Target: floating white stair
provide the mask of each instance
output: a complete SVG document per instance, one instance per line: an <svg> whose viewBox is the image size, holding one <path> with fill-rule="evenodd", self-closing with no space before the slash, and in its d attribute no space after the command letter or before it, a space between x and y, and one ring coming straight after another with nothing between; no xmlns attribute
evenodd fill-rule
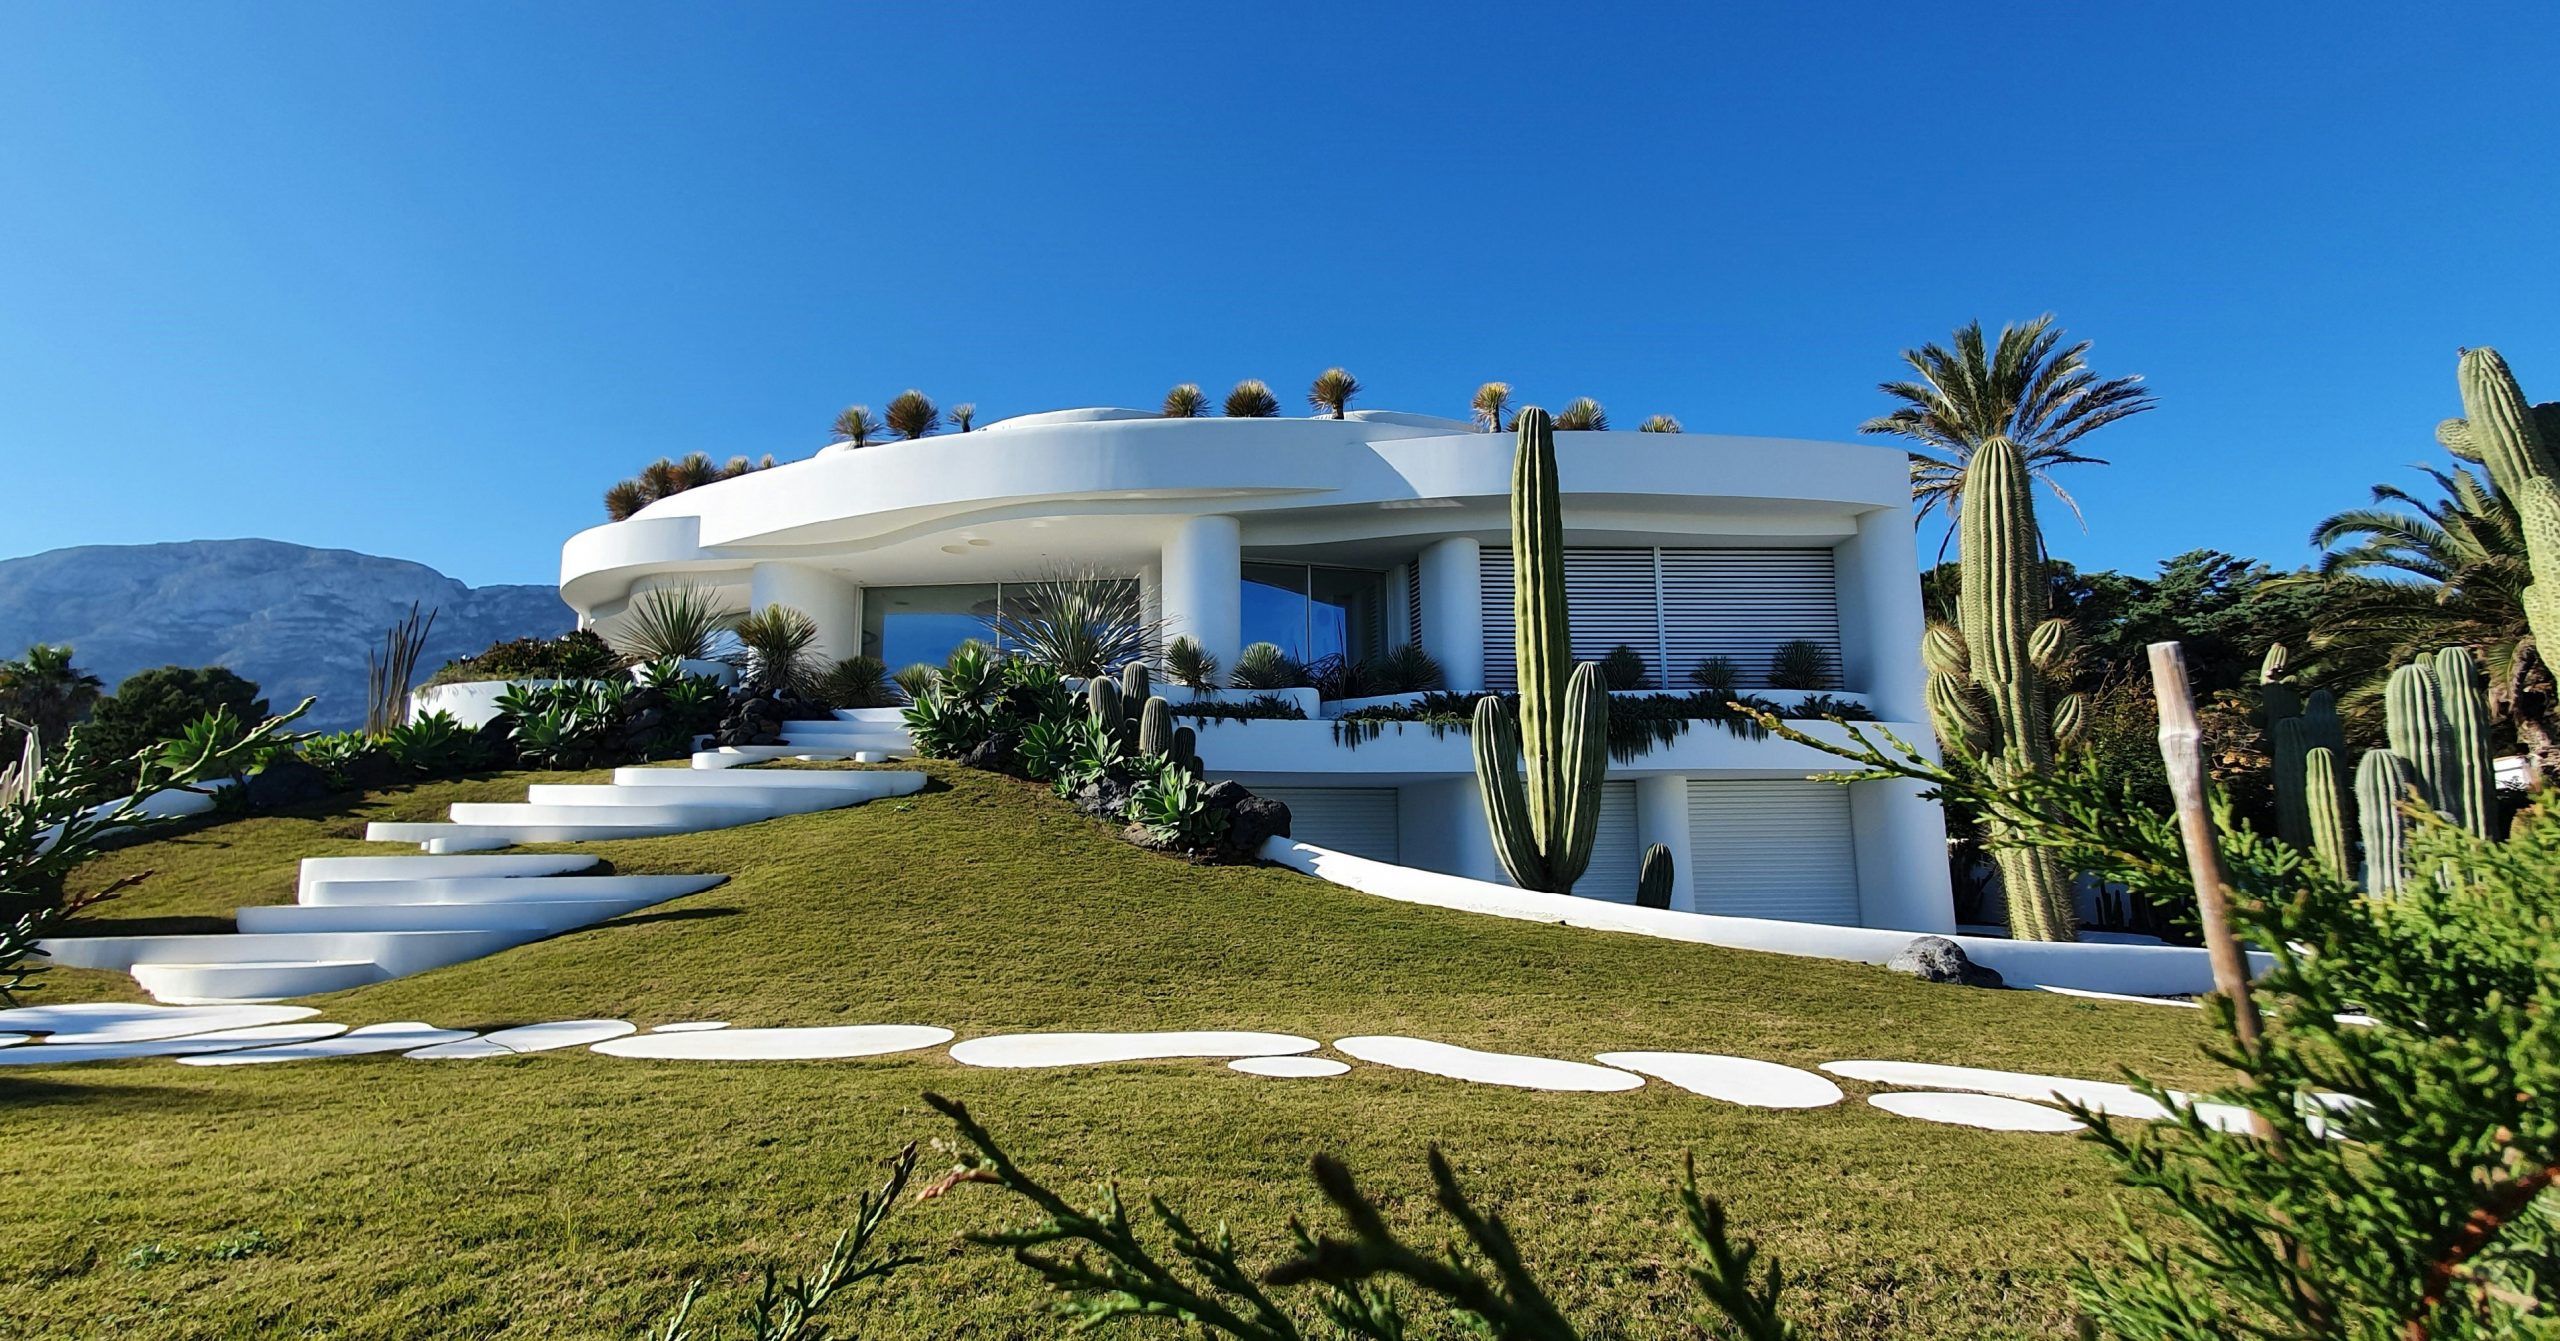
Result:
<svg viewBox="0 0 2560 1341"><path fill-rule="evenodd" d="M640 898L610 898L586 900L552 899L473 903L310 905L293 904L238 908L236 922L242 934L462 930L507 930L547 936L633 912L661 900Z"/></svg>
<svg viewBox="0 0 2560 1341"><path fill-rule="evenodd" d="M702 787L795 788L856 793L868 796L895 794L906 773L883 773L834 770L752 769L725 772L706 779L687 769L648 767L626 767L615 770L614 785L626 788L671 787L682 789Z"/></svg>
<svg viewBox="0 0 2560 1341"><path fill-rule="evenodd" d="M475 876L407 880L319 881L306 885L299 898L301 905L335 907L362 906L468 905L513 902L606 899L640 899L655 902L700 892L726 882L725 874L690 875L518 877Z"/></svg>
<svg viewBox="0 0 2560 1341"><path fill-rule="evenodd" d="M56 938L42 944L55 963L67 966L130 971L144 965L332 961L369 962L381 968L385 977L400 976L485 955L532 938L524 932L509 930L436 930L290 934L193 934L149 936Z"/></svg>
<svg viewBox="0 0 2560 1341"><path fill-rule="evenodd" d="M158 963L134 966L132 976L157 1000L174 1006L274 1000L362 986L393 976L372 962L341 960L297 960L226 963Z"/></svg>
<svg viewBox="0 0 2560 1341"><path fill-rule="evenodd" d="M872 751L821 749L787 745L725 746L698 752L691 756L692 767L697 770L720 770L734 768L744 764L783 760L876 762Z"/></svg>
<svg viewBox="0 0 2560 1341"><path fill-rule="evenodd" d="M646 808L672 805L752 808L760 818L835 808L868 797L837 789L776 787L752 785L761 774L743 775L749 785L717 785L701 781L690 787L660 785L626 786L607 784L538 784L528 788L528 802L535 805ZM711 777L725 781L742 775L716 772Z"/></svg>
<svg viewBox="0 0 2560 1341"><path fill-rule="evenodd" d="M480 853L521 843L599 841L680 834L700 827L689 823L618 823L607 820L593 820L571 824L535 825L468 825L445 822L375 822L368 825L366 835L369 841L417 843L434 855Z"/></svg>
<svg viewBox="0 0 2560 1341"><path fill-rule="evenodd" d="M480 856L375 856L304 858L300 864L300 889L306 895L315 884L480 877L535 877L559 875L589 869L601 860L589 854L511 854Z"/></svg>

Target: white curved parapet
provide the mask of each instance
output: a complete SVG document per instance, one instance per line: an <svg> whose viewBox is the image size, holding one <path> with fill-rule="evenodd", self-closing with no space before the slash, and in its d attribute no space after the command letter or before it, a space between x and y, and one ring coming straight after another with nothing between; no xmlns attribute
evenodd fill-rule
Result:
<svg viewBox="0 0 2560 1341"><path fill-rule="evenodd" d="M1272 838L1258 855L1336 885L1392 900L1515 919L1805 957L1883 964L1920 936L1934 933L1706 915L1537 892L1356 857L1284 838ZM1973 961L2000 972L2011 987L2056 986L2153 996L2202 994L2213 989L2210 965L2202 949L2154 945L2036 942L1952 935ZM2253 970L2262 971L2273 962L2267 955L2252 954Z"/></svg>

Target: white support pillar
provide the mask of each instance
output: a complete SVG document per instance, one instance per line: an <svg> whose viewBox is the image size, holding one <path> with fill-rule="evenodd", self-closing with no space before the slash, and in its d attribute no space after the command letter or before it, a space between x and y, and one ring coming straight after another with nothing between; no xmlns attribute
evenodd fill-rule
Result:
<svg viewBox="0 0 2560 1341"><path fill-rule="evenodd" d="M1475 538L1459 536L1438 541L1425 548L1419 557L1420 569L1424 646L1442 669L1447 690L1473 693L1485 689L1481 566L1480 547Z"/></svg>
<svg viewBox="0 0 2560 1341"><path fill-rule="evenodd" d="M1183 520L1162 548L1160 592L1167 639L1189 637L1227 668L1233 666L1241 644L1241 529L1235 517L1204 514Z"/></svg>
<svg viewBox="0 0 2560 1341"><path fill-rule="evenodd" d="M1849 786L1855 858L1859 874L1861 923L1868 927L1947 935L1955 930L1946 830L1941 806L1920 796L1922 784L1900 779L1862 781Z"/></svg>
<svg viewBox="0 0 2560 1341"><path fill-rule="evenodd" d="M1886 506L1860 515L1855 535L1841 542L1835 549L1845 688L1866 694L1877 719L1889 722L1927 722L1926 679L1919 652L1926 622L1920 595L1916 540L1908 511Z"/></svg>
<svg viewBox="0 0 2560 1341"><path fill-rule="evenodd" d="M1640 852L1658 843L1671 851L1674 874L1669 907L1678 911L1695 911L1694 876L1691 868L1692 848L1687 778L1676 776L1641 776L1635 781L1636 839Z"/></svg>
<svg viewBox="0 0 2560 1341"><path fill-rule="evenodd" d="M819 636L813 650L830 661L856 655L860 650L863 617L861 587L831 573L804 565L785 563L757 563L750 572L750 602L754 611L781 604L802 612L816 622Z"/></svg>

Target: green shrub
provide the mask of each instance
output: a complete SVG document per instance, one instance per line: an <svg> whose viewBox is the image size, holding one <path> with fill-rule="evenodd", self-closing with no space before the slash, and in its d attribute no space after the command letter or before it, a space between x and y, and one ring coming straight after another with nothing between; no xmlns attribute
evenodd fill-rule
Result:
<svg viewBox="0 0 2560 1341"><path fill-rule="evenodd" d="M1373 663L1353 660L1337 653L1319 659L1306 668L1306 678L1322 699L1335 700L1366 697L1383 691Z"/></svg>
<svg viewBox="0 0 2560 1341"><path fill-rule="evenodd" d="M1829 694L1812 694L1802 698L1783 710L1783 716L1798 719L1823 718L1850 721L1874 721L1874 713L1863 703L1855 700L1839 698Z"/></svg>
<svg viewBox="0 0 2560 1341"><path fill-rule="evenodd" d="M405 772L424 777L446 777L476 771L490 765L489 751L479 732L461 725L450 713L436 711L391 728L381 739L380 748Z"/></svg>
<svg viewBox="0 0 2560 1341"><path fill-rule="evenodd" d="M938 669L927 663L917 662L901 669L890 678L907 701L912 702L919 700L932 689L938 678Z"/></svg>
<svg viewBox="0 0 2560 1341"><path fill-rule="evenodd" d="M895 705L899 698L889 683L885 662L868 654L838 659L820 676L817 687L819 699L834 707L845 709L886 707Z"/></svg>
<svg viewBox="0 0 2560 1341"><path fill-rule="evenodd" d="M1307 714L1296 701L1278 694L1263 694L1246 701L1195 701L1171 706L1171 715L1178 719L1209 720L1307 720Z"/></svg>
<svg viewBox="0 0 2560 1341"><path fill-rule="evenodd" d="M1377 676L1381 693L1399 694L1442 689L1446 681L1442 668L1418 642L1408 642L1394 649L1379 662Z"/></svg>
<svg viewBox="0 0 2560 1341"><path fill-rule="evenodd" d="M1219 687L1218 673L1220 669L1218 659L1204 650L1195 640L1185 636L1175 638L1167 645L1163 658L1164 671L1172 681L1194 691L1213 692Z"/></svg>
<svg viewBox="0 0 2560 1341"><path fill-rule="evenodd" d="M615 757L614 745L624 732L624 704L635 688L627 679L577 680L546 685L510 685L496 703L520 762L534 768L571 769L595 767L625 761Z"/></svg>
<svg viewBox="0 0 2560 1341"><path fill-rule="evenodd" d="M463 682L553 679L569 680L598 678L612 673L623 664L620 656L593 630L579 629L555 638L524 638L495 643L480 653L448 662L426 681L429 686Z"/></svg>
<svg viewBox="0 0 2560 1341"><path fill-rule="evenodd" d="M1244 648L1239 654L1229 682L1236 688L1263 690L1308 687L1310 683L1307 667L1273 643L1258 642Z"/></svg>
<svg viewBox="0 0 2560 1341"><path fill-rule="evenodd" d="M355 771L366 757L378 753L380 748L373 738L361 731L346 731L311 737L299 745L298 752L303 760L326 775L335 788L343 790L353 787Z"/></svg>
<svg viewBox="0 0 2560 1341"><path fill-rule="evenodd" d="M1611 690L1632 690L1644 688L1649 678L1649 669L1643 657L1630 645L1622 643L1615 647L1601 659L1599 665L1603 683Z"/></svg>
<svg viewBox="0 0 2560 1341"><path fill-rule="evenodd" d="M1714 695L1729 698L1733 695L1739 682L1739 668L1730 656L1712 655L1702 659L1689 673L1689 681L1699 689Z"/></svg>
<svg viewBox="0 0 2560 1341"><path fill-rule="evenodd" d="M266 719L270 711L256 684L223 667L186 668L173 665L136 672L121 682L114 693L95 702L88 720L76 728L71 739L91 762L117 764L173 738L181 736L212 712L228 711L235 725Z"/></svg>
<svg viewBox="0 0 2560 1341"><path fill-rule="evenodd" d="M1769 687L1798 690L1818 690L1836 687L1831 655L1823 645L1810 639L1795 639L1781 645L1773 655L1768 682Z"/></svg>

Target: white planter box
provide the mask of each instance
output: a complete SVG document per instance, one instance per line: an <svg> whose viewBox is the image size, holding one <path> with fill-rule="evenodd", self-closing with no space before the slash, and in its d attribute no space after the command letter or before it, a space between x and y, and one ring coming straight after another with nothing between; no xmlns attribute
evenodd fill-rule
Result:
<svg viewBox="0 0 2560 1341"><path fill-rule="evenodd" d="M545 687L563 683L555 679L519 679L456 682L429 686L413 691L409 699L409 716L412 721L434 712L448 713L463 727L477 729L500 715L496 702L514 685Z"/></svg>

